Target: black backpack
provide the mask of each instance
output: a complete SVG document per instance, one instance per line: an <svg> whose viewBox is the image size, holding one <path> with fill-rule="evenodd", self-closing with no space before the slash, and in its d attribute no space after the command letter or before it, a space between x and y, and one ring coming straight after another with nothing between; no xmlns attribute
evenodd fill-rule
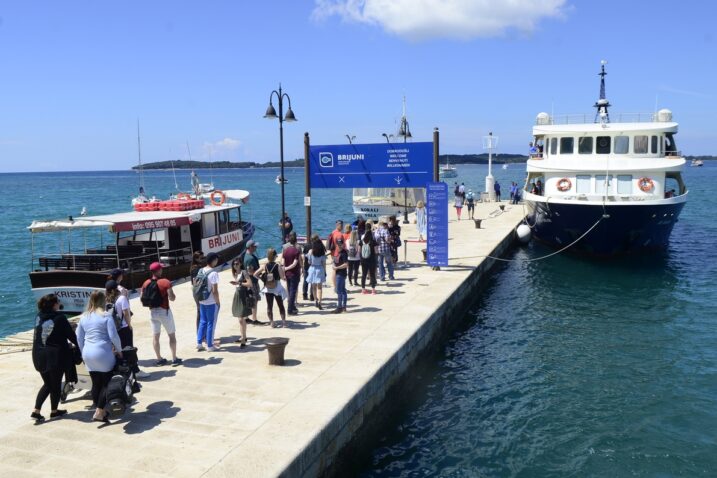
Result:
<svg viewBox="0 0 717 478"><path fill-rule="evenodd" d="M111 312L111 317L113 320L117 330L121 329L122 322L122 318L118 313L116 306L113 304L108 304L110 303L106 304L106 310Z"/></svg>
<svg viewBox="0 0 717 478"><path fill-rule="evenodd" d="M157 308L161 306L163 299L156 278L152 278L148 284L143 288L140 299L143 306L150 308Z"/></svg>

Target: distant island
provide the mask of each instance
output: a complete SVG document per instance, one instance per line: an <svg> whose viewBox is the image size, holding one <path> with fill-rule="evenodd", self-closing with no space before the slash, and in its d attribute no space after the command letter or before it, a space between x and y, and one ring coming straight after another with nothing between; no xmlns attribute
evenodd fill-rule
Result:
<svg viewBox="0 0 717 478"><path fill-rule="evenodd" d="M143 169L149 170L182 169L205 169L209 168L220 169L270 168L276 168L280 167L280 162L274 162L260 163L254 162L235 162L223 161L211 162L199 161L179 160L177 161L162 161L149 163L142 165ZM483 153L481 154L467 154L463 155L453 154L445 154L438 157L441 164L488 164L488 154ZM528 157L524 155L514 154L495 154L492 159L495 164L513 163L523 163L527 161ZM284 160L284 167L304 167L304 159ZM685 156L686 161L699 160L705 161L712 160L717 160L717 156L705 155L700 156ZM131 168L137 170L140 166L135 166Z"/></svg>
<svg viewBox="0 0 717 478"><path fill-rule="evenodd" d="M275 168L280 167L280 162L269 162L265 163L249 162L241 162L219 161L213 162L189 160L179 160L175 161L162 161L143 164L142 168L146 170L185 169L205 169L209 168L220 169L270 168ZM488 154L483 154L470 154L464 155L448 154L439 156L439 162L444 165L447 161L453 164L488 164ZM495 154L493 157L493 162L498 163L517 163L527 161L527 156L511 154ZM304 159L284 160L284 167L304 167ZM132 169L136 170L141 167L133 165Z"/></svg>

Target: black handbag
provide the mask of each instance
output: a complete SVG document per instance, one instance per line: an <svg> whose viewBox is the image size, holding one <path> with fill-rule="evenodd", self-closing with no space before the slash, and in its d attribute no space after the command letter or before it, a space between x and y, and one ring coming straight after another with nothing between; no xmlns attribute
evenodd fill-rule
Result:
<svg viewBox="0 0 717 478"><path fill-rule="evenodd" d="M72 347L71 350L73 363L76 365L80 365L83 361L82 354L79 348L80 347Z"/></svg>

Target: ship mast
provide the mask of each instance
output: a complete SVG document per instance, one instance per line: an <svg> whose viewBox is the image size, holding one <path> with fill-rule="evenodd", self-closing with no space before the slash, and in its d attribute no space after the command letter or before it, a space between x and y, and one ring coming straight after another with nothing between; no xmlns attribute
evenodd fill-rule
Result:
<svg viewBox="0 0 717 478"><path fill-rule="evenodd" d="M605 81L604 77L608 74L605 71L606 60L601 60L601 72L597 75L601 77L600 86L600 93L599 100L593 105L597 110L594 122L597 123L599 118L601 122L610 123L608 108L611 106L609 102L606 98L605 91Z"/></svg>

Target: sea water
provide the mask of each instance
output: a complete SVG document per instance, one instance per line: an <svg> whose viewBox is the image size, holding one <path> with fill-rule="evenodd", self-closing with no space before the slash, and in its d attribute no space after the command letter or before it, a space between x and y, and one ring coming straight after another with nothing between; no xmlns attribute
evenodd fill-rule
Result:
<svg viewBox="0 0 717 478"><path fill-rule="evenodd" d="M713 188L717 181L717 165L707 161L706 167L687 167L684 174L690 197L674 230L667 252L607 261L562 254L543 261L531 261L552 251L533 243L507 255L514 262L498 265L487 288L477 294L475 303L460 320L460 326L450 340L411 374L414 390L393 422L386 425L373 450L366 450L364 469L355 471L362 476L500 477L717 476L717 306L717 226Z"/></svg>

